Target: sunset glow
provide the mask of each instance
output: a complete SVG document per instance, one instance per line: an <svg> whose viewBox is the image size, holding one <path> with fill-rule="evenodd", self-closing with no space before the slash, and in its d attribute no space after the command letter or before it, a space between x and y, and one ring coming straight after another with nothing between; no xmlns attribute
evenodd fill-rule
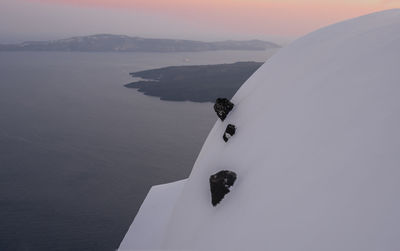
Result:
<svg viewBox="0 0 400 251"><path fill-rule="evenodd" d="M190 23L200 23L204 26L210 25L219 27L222 29L233 30L250 33L267 33L272 35L289 36L298 36L325 25L339 21L348 18L358 16L372 12L400 6L400 1L394 0L327 0L323 1L311 0L199 0L87 0L30 0L33 1L42 1L54 3L76 5L85 7L119 8L147 12L156 13L180 19Z"/></svg>
<svg viewBox="0 0 400 251"><path fill-rule="evenodd" d="M400 0L0 0L0 42L19 42L27 40L44 40L103 33L116 34L154 38L170 38L212 41L232 39L237 40L260 39L285 44L301 36L327 25L351 18L382 10L394 8L400 8Z"/></svg>

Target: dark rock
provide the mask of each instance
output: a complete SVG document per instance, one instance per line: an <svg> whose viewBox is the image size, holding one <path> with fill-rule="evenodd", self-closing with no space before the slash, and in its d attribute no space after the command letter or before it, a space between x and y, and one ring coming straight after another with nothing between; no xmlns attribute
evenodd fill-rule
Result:
<svg viewBox="0 0 400 251"><path fill-rule="evenodd" d="M175 66L130 73L137 81L124 85L128 88L134 88L146 95L158 97L163 100L178 101L207 102L215 102L217 98L224 97L230 100L240 87L263 63L257 62L238 62L231 64L203 65L183 66Z"/></svg>
<svg viewBox="0 0 400 251"><path fill-rule="evenodd" d="M215 206L223 199L226 194L230 192L229 188L233 185L237 177L236 173L232 171L224 170L212 175L211 175L209 180L210 184L211 193L212 201L212 205Z"/></svg>
<svg viewBox="0 0 400 251"><path fill-rule="evenodd" d="M231 137L235 134L236 130L236 129L235 125L229 124L228 125L224 133L223 138L223 139L226 143L229 139Z"/></svg>
<svg viewBox="0 0 400 251"><path fill-rule="evenodd" d="M234 104L227 99L225 98L217 98L214 107L214 109L217 114L218 117L223 121L231 110L233 109L234 105Z"/></svg>

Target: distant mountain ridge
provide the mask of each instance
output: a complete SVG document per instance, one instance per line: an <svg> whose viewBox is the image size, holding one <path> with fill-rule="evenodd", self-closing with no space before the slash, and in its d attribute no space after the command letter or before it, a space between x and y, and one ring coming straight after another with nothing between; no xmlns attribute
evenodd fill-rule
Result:
<svg viewBox="0 0 400 251"><path fill-rule="evenodd" d="M0 44L0 51L61 51L104 52L108 51L113 52L190 52L203 51L226 50L265 50L271 48L279 48L279 45L271 42L259 40L237 41L232 40L213 42L206 42L190 40L160 39L133 37L124 35L98 34L97 35L83 36L57 40L45 41L29 41L18 44Z"/></svg>

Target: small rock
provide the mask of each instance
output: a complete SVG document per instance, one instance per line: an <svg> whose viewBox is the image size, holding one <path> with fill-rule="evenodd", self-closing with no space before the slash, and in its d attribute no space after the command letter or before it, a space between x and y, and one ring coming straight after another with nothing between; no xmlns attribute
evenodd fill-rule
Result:
<svg viewBox="0 0 400 251"><path fill-rule="evenodd" d="M231 110L233 109L234 105L234 104L227 99L225 98L217 98L214 107L214 109L217 114L218 117L223 121Z"/></svg>
<svg viewBox="0 0 400 251"><path fill-rule="evenodd" d="M215 206L223 199L226 194L230 192L229 188L233 185L237 177L236 173L232 171L224 170L212 175L211 175L209 180L210 184L211 193L212 201L212 205Z"/></svg>
<svg viewBox="0 0 400 251"><path fill-rule="evenodd" d="M228 125L224 133L223 138L223 139L226 143L229 139L231 137L235 134L236 130L236 129L235 125L231 124L228 124Z"/></svg>

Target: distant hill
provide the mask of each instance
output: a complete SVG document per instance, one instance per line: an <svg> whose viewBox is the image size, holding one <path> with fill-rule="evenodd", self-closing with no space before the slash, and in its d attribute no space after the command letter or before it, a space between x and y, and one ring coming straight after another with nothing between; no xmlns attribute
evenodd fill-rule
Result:
<svg viewBox="0 0 400 251"><path fill-rule="evenodd" d="M191 52L202 51L225 50L265 50L269 48L279 48L280 46L274 43L260 40L238 41L233 41L207 42L188 40L158 39L151 39L147 38L133 37L122 35L99 34L97 35L74 37L65 39L48 41L30 41L17 44L0 44L0 51L71 51L94 52L106 51L117 52Z"/></svg>
<svg viewBox="0 0 400 251"><path fill-rule="evenodd" d="M131 76L144 79L142 80L125 85L125 87L131 88L135 88L146 95L159 97L163 100L178 101L209 102L214 102L219 97L225 97L230 99L239 88L263 63L257 62L239 62L231 64L208 65L188 66L176 66L131 73Z"/></svg>

